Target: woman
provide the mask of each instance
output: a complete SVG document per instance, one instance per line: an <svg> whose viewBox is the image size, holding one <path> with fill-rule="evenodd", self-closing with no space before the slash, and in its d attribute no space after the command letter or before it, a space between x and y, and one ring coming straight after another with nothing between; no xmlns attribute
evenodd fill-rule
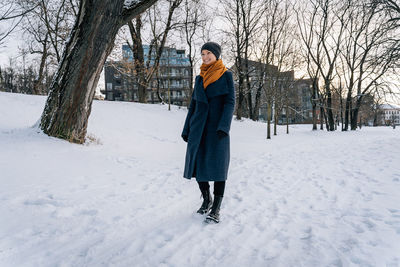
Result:
<svg viewBox="0 0 400 267"><path fill-rule="evenodd" d="M182 138L187 142L187 147L184 173L184 177L188 179L196 177L203 199L203 202L197 213L204 214L209 213L204 221L219 223L219 213L222 200L224 193L230 157L230 145L229 132L235 104L235 94L232 73L228 71L219 58L221 51L221 47L217 43L211 42L206 42L201 49L201 54L203 63L200 68L201 72L196 78L192 98L182 134ZM214 202L211 198L209 181L214 181Z"/></svg>

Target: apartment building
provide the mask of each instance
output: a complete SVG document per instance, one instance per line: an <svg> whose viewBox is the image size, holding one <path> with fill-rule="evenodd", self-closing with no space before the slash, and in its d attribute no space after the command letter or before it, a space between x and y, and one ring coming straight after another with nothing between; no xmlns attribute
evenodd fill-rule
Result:
<svg viewBox="0 0 400 267"><path fill-rule="evenodd" d="M170 47L165 47L161 56L159 68L154 73L146 90L147 103L158 103L171 101L171 104L180 105L186 105L191 91L189 87L190 82L190 66L189 59L185 54L185 50L178 49ZM105 63L105 88L102 92L105 96L105 100L116 101L138 101L138 80L135 73L133 53L128 45L122 45L122 59L119 61L109 61ZM149 54L150 46L144 45L144 61L150 70L155 65L155 49Z"/></svg>

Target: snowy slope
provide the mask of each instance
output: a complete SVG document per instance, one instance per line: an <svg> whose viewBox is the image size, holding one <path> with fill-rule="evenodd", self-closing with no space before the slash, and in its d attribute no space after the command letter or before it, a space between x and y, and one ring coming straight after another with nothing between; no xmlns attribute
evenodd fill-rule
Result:
<svg viewBox="0 0 400 267"><path fill-rule="evenodd" d="M0 93L0 266L400 266L400 130L388 128L364 128L360 131L343 133L311 132L309 126L292 126L287 136L283 127L279 129L279 135L268 141L265 140L265 124L248 121L233 121L231 136L231 164L219 225L204 225L202 216L194 213L202 202L196 183L182 178L186 145L179 137L187 110L174 106L169 113L166 106L94 101L88 132L96 141L81 145L71 144L42 134L32 127L39 118L45 102L44 97Z"/></svg>

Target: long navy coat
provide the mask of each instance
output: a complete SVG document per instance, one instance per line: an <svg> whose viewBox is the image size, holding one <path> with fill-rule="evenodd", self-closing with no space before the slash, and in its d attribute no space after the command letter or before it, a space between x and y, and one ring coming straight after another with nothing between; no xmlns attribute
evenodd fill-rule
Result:
<svg viewBox="0 0 400 267"><path fill-rule="evenodd" d="M235 94L232 73L227 70L218 80L211 84L204 90L202 76L197 76L195 82L194 90L182 133L182 137L188 141L187 147L184 172L184 177L190 179L195 176L197 181L226 181L230 158L230 143L229 134L235 103Z"/></svg>

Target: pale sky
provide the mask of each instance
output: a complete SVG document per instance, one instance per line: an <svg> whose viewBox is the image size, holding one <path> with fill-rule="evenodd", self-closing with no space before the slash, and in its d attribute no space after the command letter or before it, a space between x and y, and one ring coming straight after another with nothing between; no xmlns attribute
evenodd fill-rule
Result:
<svg viewBox="0 0 400 267"><path fill-rule="evenodd" d="M19 49L24 47L24 41L21 30L16 30L8 37L0 47L0 66L5 67L9 66L10 58L12 58L16 61L21 61L19 54ZM223 46L222 57L223 61L227 66L231 66L233 64L231 59L226 55L230 54L229 47ZM211 7L209 12L215 12L218 5L218 0L209 0L208 2ZM224 27L220 20L214 16L214 30L217 29L216 31L219 32L218 30ZM104 74L102 73L98 86L98 92L102 88L104 88ZM218 36L218 33L211 35L214 37L214 41L218 43L222 43L222 37ZM8 24L3 22L0 25L0 32L4 32ZM120 54L120 47L116 47L113 52L114 56ZM175 47L185 49L178 40L175 44ZM299 70L295 71L295 76L297 77L301 76ZM393 99L392 103L400 104L400 99L397 100ZM29 64L32 56L27 56L27 64ZM174 37L170 36L169 38L170 44ZM398 80L393 83L400 84ZM198 71L195 71L196 74Z"/></svg>

